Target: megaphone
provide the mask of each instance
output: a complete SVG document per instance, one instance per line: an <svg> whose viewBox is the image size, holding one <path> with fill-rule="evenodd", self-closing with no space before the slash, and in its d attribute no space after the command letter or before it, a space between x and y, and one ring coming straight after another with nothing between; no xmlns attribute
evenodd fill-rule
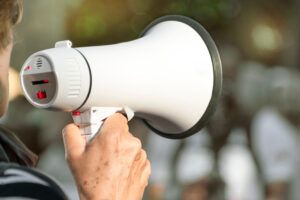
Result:
<svg viewBox="0 0 300 200"><path fill-rule="evenodd" d="M197 22L185 16L172 15L162 17L155 20L142 32L141 37L135 40L111 45L73 48L70 41L57 42L54 48L36 52L25 61L20 73L21 83L25 96L30 103L38 108L71 112L74 120L80 127L90 140L99 129L103 120L116 112L124 112L130 120L134 116L141 118L155 133L168 138L183 138L198 132L206 123L213 113L221 92L222 80L222 73L220 57L215 44L206 30Z"/></svg>

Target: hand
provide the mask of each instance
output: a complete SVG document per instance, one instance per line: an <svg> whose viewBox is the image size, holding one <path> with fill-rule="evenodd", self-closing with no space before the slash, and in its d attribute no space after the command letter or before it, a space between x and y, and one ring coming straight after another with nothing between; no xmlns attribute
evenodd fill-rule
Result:
<svg viewBox="0 0 300 200"><path fill-rule="evenodd" d="M81 136L79 128L73 124L67 125L63 131L63 135L67 160L76 182L81 200L91 200L95 199L100 200L141 200L146 186L147 186L150 173L150 163L146 156L146 152L142 149L140 140L129 133L128 129L127 120L122 114L117 113L106 119L99 134L97 134L93 140L86 144L85 139Z"/></svg>

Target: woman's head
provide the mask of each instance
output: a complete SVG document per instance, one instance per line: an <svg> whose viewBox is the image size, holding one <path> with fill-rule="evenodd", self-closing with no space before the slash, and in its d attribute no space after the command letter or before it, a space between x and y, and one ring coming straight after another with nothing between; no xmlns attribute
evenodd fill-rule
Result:
<svg viewBox="0 0 300 200"><path fill-rule="evenodd" d="M3 51L8 45L12 43L12 27L16 24L21 20L23 6L22 5L23 0L0 0L0 47L0 51Z"/></svg>
<svg viewBox="0 0 300 200"><path fill-rule="evenodd" d="M23 4L23 0L0 0L0 116L2 116L6 110L8 99L8 72L11 52L12 48L13 38L13 26L21 20Z"/></svg>

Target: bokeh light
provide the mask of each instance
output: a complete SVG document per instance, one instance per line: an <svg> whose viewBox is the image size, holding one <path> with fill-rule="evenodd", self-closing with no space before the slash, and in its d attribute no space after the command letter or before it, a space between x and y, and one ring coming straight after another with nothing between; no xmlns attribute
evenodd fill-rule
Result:
<svg viewBox="0 0 300 200"><path fill-rule="evenodd" d="M255 46L258 50L265 51L275 51L279 50L282 46L282 37L278 30L266 24L257 24L253 29L251 33L252 39Z"/></svg>

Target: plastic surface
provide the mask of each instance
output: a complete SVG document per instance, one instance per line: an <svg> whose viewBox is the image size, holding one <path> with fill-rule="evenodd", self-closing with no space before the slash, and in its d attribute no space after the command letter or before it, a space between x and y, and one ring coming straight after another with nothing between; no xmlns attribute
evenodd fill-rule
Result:
<svg viewBox="0 0 300 200"><path fill-rule="evenodd" d="M99 131L100 130L104 120L108 117L117 112L119 112L123 113L127 116L128 120L131 120L134 114L133 113L129 108L125 109L118 107L106 107L108 108L102 107L91 107L91 108L83 112L79 112L79 111L72 112L72 117L74 121L74 123L80 128L82 136L85 137L86 141L90 141Z"/></svg>
<svg viewBox="0 0 300 200"><path fill-rule="evenodd" d="M88 94L91 82L89 69L86 62L79 52L72 48L59 46L59 47L38 52L29 57L25 62L20 72L21 84L26 98L31 104L38 108L45 108L65 111L70 112L80 107L86 98ZM33 81L40 80L41 78L50 80L49 84L35 85L29 84ZM44 91L48 94L46 99L41 99L33 98L38 91Z"/></svg>
<svg viewBox="0 0 300 200"><path fill-rule="evenodd" d="M84 110L93 106L101 106L108 107L115 106L120 107L127 106L131 108L135 111L135 115L146 120L152 127L163 132L171 134L179 134L193 127L201 118L205 112L212 97L213 85L214 81L212 60L208 50L204 42L197 32L189 26L181 22L171 21L168 21L158 24L148 31L144 37L133 41L112 45L93 47L77 48L87 60L91 69L92 79L92 86L90 95L87 101L81 109Z"/></svg>
<svg viewBox="0 0 300 200"><path fill-rule="evenodd" d="M221 85L221 67L217 51L212 40L202 27L196 22L185 17L177 18L171 17L150 25L142 37L132 41L112 45L76 48L71 48L71 41L63 41L56 43L56 48L42 51L31 56L25 63L21 72L21 81L25 96L33 105L39 108L56 109L69 112L76 111L83 113L89 113L92 108L97 107L109 109L114 108L128 109L138 117L142 118L156 132L166 137L175 138L182 138L198 132L203 126L212 113L220 93ZM39 57L43 57L49 62L50 72L54 78L51 89L45 89L43 85L36 86L24 83L39 78L42 72L26 72L29 64ZM54 92L46 98L40 99L33 98L37 89L49 93ZM87 115L83 121L93 118Z"/></svg>

